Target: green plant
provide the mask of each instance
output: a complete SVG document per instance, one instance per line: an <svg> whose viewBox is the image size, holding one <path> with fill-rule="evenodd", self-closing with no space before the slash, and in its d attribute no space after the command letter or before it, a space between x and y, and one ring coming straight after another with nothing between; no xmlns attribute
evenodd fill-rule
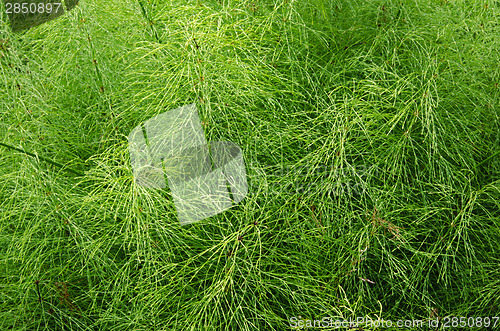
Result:
<svg viewBox="0 0 500 331"><path fill-rule="evenodd" d="M0 121L3 132L0 155L0 328L62 330L289 330L291 318L311 320L329 316L339 320L359 317L426 320L449 316L498 316L500 169L498 158L499 126L498 5L496 1L309 1L140 1L128 4L99 0L82 2L64 16L16 35L10 32L6 23L0 26ZM247 167L249 194L239 205L205 221L180 227L169 190L153 190L135 186L128 158L127 136L134 127L158 114L195 101L208 141L233 141L241 147ZM59 170L64 167L80 174L77 178Z"/></svg>

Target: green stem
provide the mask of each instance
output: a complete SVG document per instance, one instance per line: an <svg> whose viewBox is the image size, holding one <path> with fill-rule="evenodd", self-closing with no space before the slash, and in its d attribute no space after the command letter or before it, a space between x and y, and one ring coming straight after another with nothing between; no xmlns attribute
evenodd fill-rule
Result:
<svg viewBox="0 0 500 331"><path fill-rule="evenodd" d="M149 25L151 31L154 35L158 43L162 44L161 40L158 35L156 28L153 26L152 21L147 12L141 0L138 0L138 2L140 6L142 14L146 21L146 24Z"/></svg>
<svg viewBox="0 0 500 331"><path fill-rule="evenodd" d="M500 150L498 151L487 158L481 162L477 165L476 165L475 169L476 168L482 165L491 159L499 154L500 154Z"/></svg>
<svg viewBox="0 0 500 331"><path fill-rule="evenodd" d="M25 154L42 160L55 166L79 176L84 176L84 174L69 168L65 168L65 166L64 165L41 156L25 151L22 149L11 146L0 142L0 145L5 147Z"/></svg>

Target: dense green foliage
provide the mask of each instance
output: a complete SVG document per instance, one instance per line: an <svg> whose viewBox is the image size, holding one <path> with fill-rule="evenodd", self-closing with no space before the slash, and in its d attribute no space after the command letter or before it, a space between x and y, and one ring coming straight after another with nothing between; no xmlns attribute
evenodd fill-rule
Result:
<svg viewBox="0 0 500 331"><path fill-rule="evenodd" d="M287 330L293 316L303 319L377 317L387 320L500 315L500 56L500 2L496 0L416 1L278 0L164 1L119 1L85 0L64 16L17 34L11 33L5 13L0 14L0 171L0 330ZM239 205L216 216L181 228L169 191L146 189L135 186L129 161L127 137L131 129L155 115L195 101L208 141L227 140L237 143L244 153L250 193Z"/></svg>

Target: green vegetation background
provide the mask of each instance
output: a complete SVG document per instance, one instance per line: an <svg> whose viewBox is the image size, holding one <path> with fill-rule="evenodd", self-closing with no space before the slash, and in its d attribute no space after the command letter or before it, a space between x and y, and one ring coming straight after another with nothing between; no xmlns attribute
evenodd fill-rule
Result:
<svg viewBox="0 0 500 331"><path fill-rule="evenodd" d="M357 1L337 0L227 1L83 1L65 16L14 35L2 8L0 32L0 218L0 330L287 330L292 316L303 319L344 318L423 319L450 316L499 316L500 299L500 121L499 1ZM250 193L240 205L202 222L180 227L169 192L135 187L128 159L127 136L131 129L155 115L195 101L208 139L233 141L242 148L246 162ZM79 177L40 159L49 159L83 174ZM39 160L18 150L39 154Z"/></svg>

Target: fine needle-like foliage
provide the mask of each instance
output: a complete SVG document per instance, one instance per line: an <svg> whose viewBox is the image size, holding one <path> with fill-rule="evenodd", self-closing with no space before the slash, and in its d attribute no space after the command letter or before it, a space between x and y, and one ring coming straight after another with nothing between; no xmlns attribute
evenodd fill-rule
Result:
<svg viewBox="0 0 500 331"><path fill-rule="evenodd" d="M0 330L277 330L319 325L317 320L342 321L352 319L429 321L454 317L491 317L500 315L500 33L500 2L493 0L422 1L272 0L167 1L153 0L119 1L87 0L58 18L22 32L12 33L3 6L0 15ZM230 141L242 147L249 187L248 196L235 207L205 220L181 227L169 189L150 189L136 185L130 164L127 137L131 130L155 115L195 102L207 141Z"/></svg>

